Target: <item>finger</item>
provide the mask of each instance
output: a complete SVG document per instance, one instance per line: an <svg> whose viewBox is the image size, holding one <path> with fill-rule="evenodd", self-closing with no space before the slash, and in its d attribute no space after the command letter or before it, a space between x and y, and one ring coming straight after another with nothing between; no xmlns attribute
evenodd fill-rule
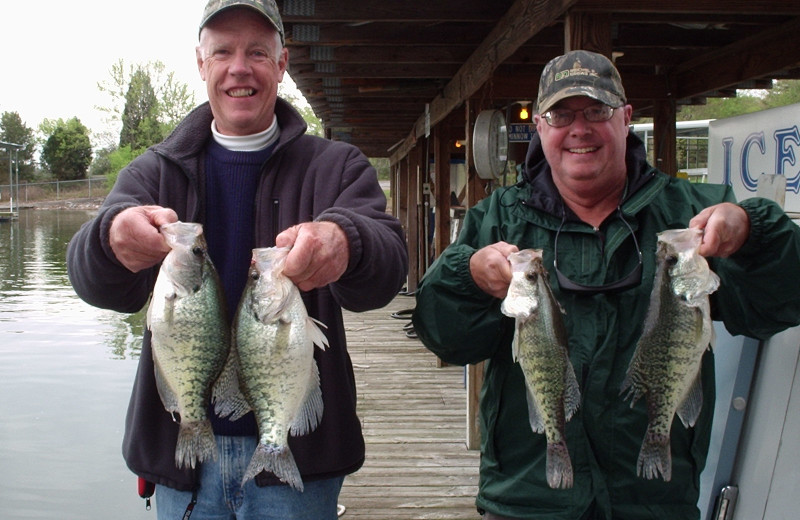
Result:
<svg viewBox="0 0 800 520"><path fill-rule="evenodd" d="M290 278L296 283L300 281L304 281L311 275L308 272L310 264L314 261L314 257L316 251L306 234L295 232L291 248L286 258L284 265L284 274ZM278 246L285 247L288 245Z"/></svg>
<svg viewBox="0 0 800 520"><path fill-rule="evenodd" d="M150 220L155 227L159 228L163 225L173 223L178 221L177 213L171 208L156 207L158 208L149 213Z"/></svg>
<svg viewBox="0 0 800 520"><path fill-rule="evenodd" d="M277 235L275 241L275 245L278 247L292 247L297 239L299 229L299 225L288 228Z"/></svg>
<svg viewBox="0 0 800 520"><path fill-rule="evenodd" d="M703 229L707 226L710 215L714 212L712 208L706 208L693 217L689 222L689 227L697 229Z"/></svg>

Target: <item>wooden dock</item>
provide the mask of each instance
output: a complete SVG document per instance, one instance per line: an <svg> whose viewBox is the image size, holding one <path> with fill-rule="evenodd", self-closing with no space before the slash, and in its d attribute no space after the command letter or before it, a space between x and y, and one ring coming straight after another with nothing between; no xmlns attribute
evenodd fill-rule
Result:
<svg viewBox="0 0 800 520"><path fill-rule="evenodd" d="M437 358L416 339L408 338L403 328L409 320L392 318L391 313L415 306L413 297L398 295L390 305L379 310L362 313L345 312L348 346L354 367L358 390L358 408L366 442L366 462L358 472L346 478L339 502L347 508L341 519L399 520L450 519L476 520L480 518L474 504L478 481L479 452L466 450L466 399L464 368L455 366L437 368Z"/></svg>
<svg viewBox="0 0 800 520"><path fill-rule="evenodd" d="M18 212L16 211L4 210L0 210L0 221L7 221L14 220L18 219Z"/></svg>

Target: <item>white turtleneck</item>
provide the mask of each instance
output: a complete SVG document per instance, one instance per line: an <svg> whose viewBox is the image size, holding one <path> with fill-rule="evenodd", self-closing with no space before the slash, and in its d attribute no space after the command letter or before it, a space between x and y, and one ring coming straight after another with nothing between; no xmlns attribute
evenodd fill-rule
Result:
<svg viewBox="0 0 800 520"><path fill-rule="evenodd" d="M280 129L277 123L277 118L273 115L273 121L269 128L261 132L245 136L232 136L220 134L216 127L215 120L212 120L211 129L214 140L223 147L231 151L239 151L250 152L263 150L276 142L280 135Z"/></svg>

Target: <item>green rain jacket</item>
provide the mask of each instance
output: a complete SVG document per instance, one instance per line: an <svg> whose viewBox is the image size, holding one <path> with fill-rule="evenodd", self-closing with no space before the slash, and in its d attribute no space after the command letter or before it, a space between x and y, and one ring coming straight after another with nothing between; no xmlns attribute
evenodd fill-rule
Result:
<svg viewBox="0 0 800 520"><path fill-rule="evenodd" d="M695 184L669 176L647 165L643 143L631 133L627 147L628 186L619 210L596 229L579 219L561 202L536 135L528 151L524 180L513 187L500 188L467 212L462 232L429 269L416 292L415 330L425 345L445 362L462 365L488 360L481 395L482 454L477 508L518 519L698 519L699 478L707 457L714 402L713 354L708 350L702 364L704 405L696 426L688 429L675 420L671 431L672 481L648 480L636 476L636 463L648 420L643 398L632 407L619 390L643 326L653 283L657 233L670 228L686 228L690 219L704 208L725 201L735 202L730 186ZM500 313L501 302L478 289L469 272L469 259L476 250L500 240L525 248L541 248L556 297L565 310L570 356L581 390L581 406L566 426L566 437L574 472L574 487L566 490L551 490L546 483L546 438L530 431L523 374L510 355L514 321ZM763 339L800 322L800 229L773 203L765 199L748 199L740 203L750 217L751 235L743 247L732 257L710 259L711 267L721 278L721 286L712 296L713 318L722 321L730 332ZM624 218L634 231L643 255L642 283L617 293L588 295L561 291L553 271L555 233L565 218L558 242L558 270L574 281L592 286L619 281L635 267L639 255Z"/></svg>

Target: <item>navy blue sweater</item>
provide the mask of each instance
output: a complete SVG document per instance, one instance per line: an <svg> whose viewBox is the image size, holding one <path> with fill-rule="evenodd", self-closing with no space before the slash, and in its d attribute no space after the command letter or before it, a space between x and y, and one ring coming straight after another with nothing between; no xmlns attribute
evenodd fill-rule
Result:
<svg viewBox="0 0 800 520"><path fill-rule="evenodd" d="M255 152L229 151L211 138L208 143L205 162L207 215L204 230L210 256L219 274L226 298L229 323L233 319L246 282L255 240L254 230L255 192L263 166L272 153L274 145ZM252 412L235 422L220 418L211 411L210 416L215 433L225 435L257 435L257 426Z"/></svg>

